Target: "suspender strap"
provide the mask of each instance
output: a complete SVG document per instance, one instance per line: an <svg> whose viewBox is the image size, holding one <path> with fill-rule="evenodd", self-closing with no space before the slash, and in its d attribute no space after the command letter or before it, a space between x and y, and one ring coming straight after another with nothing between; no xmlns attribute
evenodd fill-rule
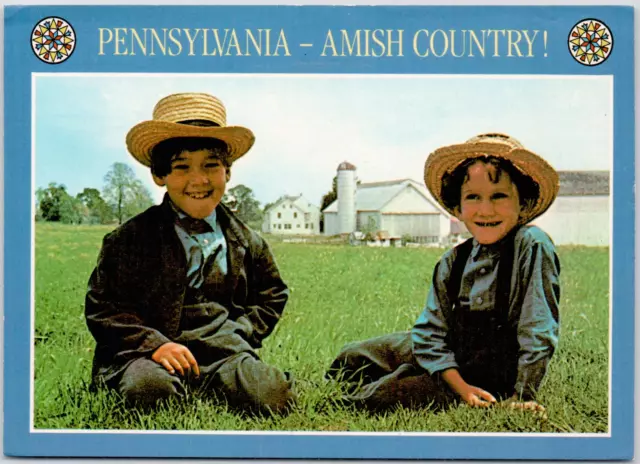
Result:
<svg viewBox="0 0 640 464"><path fill-rule="evenodd" d="M515 236L520 227L516 227L504 238L500 251L500 258L498 268L496 292L495 305L495 309L507 320L510 303L511 281L515 248Z"/></svg>
<svg viewBox="0 0 640 464"><path fill-rule="evenodd" d="M447 287L447 294L449 298L450 304L455 305L457 304L464 269L473 247L473 240L471 237L455 248L455 256L450 273L449 280Z"/></svg>

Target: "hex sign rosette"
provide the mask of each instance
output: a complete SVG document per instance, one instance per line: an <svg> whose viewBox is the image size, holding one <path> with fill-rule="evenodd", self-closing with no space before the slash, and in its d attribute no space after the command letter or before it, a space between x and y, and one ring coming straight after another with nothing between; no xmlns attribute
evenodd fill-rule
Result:
<svg viewBox="0 0 640 464"><path fill-rule="evenodd" d="M44 18L37 23L34 27L31 34L31 43L32 49L37 58L48 64L60 64L69 58L75 49L76 43L76 35L74 30L70 23L62 18L53 16Z"/></svg>
<svg viewBox="0 0 640 464"><path fill-rule="evenodd" d="M602 21L590 18L581 20L571 29L568 39L569 51L575 60L579 63L586 66L596 66L602 64L611 54L613 47L613 34L607 25Z"/></svg>

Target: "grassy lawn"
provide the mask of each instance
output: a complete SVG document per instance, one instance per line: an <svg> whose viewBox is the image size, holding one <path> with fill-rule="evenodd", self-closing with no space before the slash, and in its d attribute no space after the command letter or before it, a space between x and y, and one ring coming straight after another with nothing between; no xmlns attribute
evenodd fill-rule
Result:
<svg viewBox="0 0 640 464"><path fill-rule="evenodd" d="M562 291L560 347L553 359L539 398L548 409L548 419L542 419L527 413L498 408L478 410L456 405L442 412L399 410L382 415L370 415L340 406L332 401L339 393L337 386L323 382L324 372L341 347L348 342L410 328L417 317L425 300L434 265L444 250L438 249L374 248L273 242L273 249L283 275L291 290L291 296L283 318L260 352L263 360L295 375L301 400L294 412L286 417L252 418L234 414L222 404L194 393L182 400L165 403L149 413L124 408L116 394L104 392L92 393L88 388L94 343L84 323L84 297L88 278L97 258L102 238L111 228L100 226L69 226L37 223L36 231L35 428L234 430L381 431L548 432L606 432L608 425L608 348L609 254L607 248L560 247Z"/></svg>

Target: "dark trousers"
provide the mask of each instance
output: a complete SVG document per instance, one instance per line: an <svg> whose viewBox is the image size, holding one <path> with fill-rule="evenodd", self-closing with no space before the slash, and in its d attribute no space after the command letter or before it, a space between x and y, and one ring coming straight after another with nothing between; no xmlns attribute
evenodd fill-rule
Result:
<svg viewBox="0 0 640 464"><path fill-rule="evenodd" d="M248 353L240 353L225 359L213 372L206 366L200 366L201 376L197 379L192 375L186 375L184 379L177 374L171 374L162 366L148 358L139 358L129 365L122 375L117 390L132 404L148 407L163 399L184 396L187 387L210 393L225 400L232 409L259 414L286 413L295 401L296 396L292 389L292 381L288 375L254 357Z"/></svg>
<svg viewBox="0 0 640 464"><path fill-rule="evenodd" d="M454 401L455 397L447 385L438 375L432 376L416 364L412 351L410 332L399 332L345 345L328 370L328 376L347 383L347 393L343 399L348 404L375 412L387 410L397 406L412 408L432 407L439 408Z"/></svg>
<svg viewBox="0 0 640 464"><path fill-rule="evenodd" d="M143 407L151 406L159 400L175 396L179 397L185 394L187 386L223 399L233 409L256 414L287 413L296 399L292 379L289 374L262 362L249 342L253 327L246 316L230 317L226 308L215 303L198 303L183 307L182 332L174 341L187 347L192 353L199 365L200 373L199 379L189 375L181 377L177 374L170 374L166 369L149 358L137 358L124 370L116 386L117 390L129 401Z"/></svg>

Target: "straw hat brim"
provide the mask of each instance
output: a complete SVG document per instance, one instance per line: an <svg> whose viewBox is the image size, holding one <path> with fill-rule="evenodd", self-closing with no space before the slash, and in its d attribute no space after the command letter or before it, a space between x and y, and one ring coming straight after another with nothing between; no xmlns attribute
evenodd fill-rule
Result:
<svg viewBox="0 0 640 464"><path fill-rule="evenodd" d="M550 206L556 198L559 188L559 180L557 172L543 158L528 150L520 148L514 148L502 143L480 142L453 145L441 148L433 152L426 160L424 175L425 183L435 200L452 215L457 215L456 211L449 208L443 202L441 193L442 179L446 173L450 173L467 159L484 155L493 156L510 161L520 172L530 177L538 184L540 192L537 201L531 208L522 211L519 223L525 224L542 215Z"/></svg>
<svg viewBox="0 0 640 464"><path fill-rule="evenodd" d="M163 121L150 120L139 123L130 130L126 137L126 144L129 151L139 162L146 166L151 166L151 152L158 143L175 137L197 137L218 139L226 143L230 152L227 159L230 164L248 152L254 143L255 137L252 131L247 128L239 126L211 127L206 127Z"/></svg>

